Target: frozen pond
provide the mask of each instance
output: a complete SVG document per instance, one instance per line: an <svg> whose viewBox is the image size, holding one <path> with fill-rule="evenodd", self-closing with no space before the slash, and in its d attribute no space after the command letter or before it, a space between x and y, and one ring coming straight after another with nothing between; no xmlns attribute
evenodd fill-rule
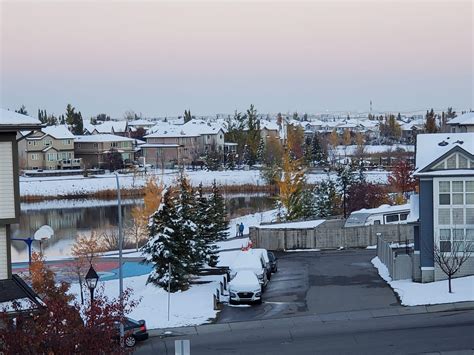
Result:
<svg viewBox="0 0 474 355"><path fill-rule="evenodd" d="M33 235L38 228L46 224L52 227L55 232L54 238L43 244L43 250L47 259L69 256L70 249L77 234L88 234L93 230L112 228L117 228L117 205L115 200L56 200L33 203L21 203L20 223L12 226L12 238L24 238ZM225 196L229 217L232 218L273 208L274 202L273 198L265 194L240 194ZM11 257L14 262L28 260L28 255L26 243L19 241L12 241ZM143 203L141 199L129 199L122 201L123 225L131 220L131 211L135 205ZM39 244L33 243L33 250L39 250Z"/></svg>

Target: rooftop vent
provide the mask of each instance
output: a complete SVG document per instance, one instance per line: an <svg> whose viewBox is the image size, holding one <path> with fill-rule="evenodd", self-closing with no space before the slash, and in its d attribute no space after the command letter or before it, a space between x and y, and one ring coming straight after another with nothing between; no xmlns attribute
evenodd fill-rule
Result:
<svg viewBox="0 0 474 355"><path fill-rule="evenodd" d="M443 141L437 144L440 146L447 146L448 144L449 143L443 140Z"/></svg>
<svg viewBox="0 0 474 355"><path fill-rule="evenodd" d="M464 142L461 140L458 140L452 144L461 144L461 146Z"/></svg>

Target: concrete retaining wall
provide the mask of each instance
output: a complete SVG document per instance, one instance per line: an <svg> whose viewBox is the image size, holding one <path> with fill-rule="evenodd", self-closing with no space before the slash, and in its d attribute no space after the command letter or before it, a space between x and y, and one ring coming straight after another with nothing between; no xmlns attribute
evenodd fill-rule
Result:
<svg viewBox="0 0 474 355"><path fill-rule="evenodd" d="M413 226L409 225L379 225L345 228L343 228L344 220L327 220L316 228L308 229L285 229L277 228L273 229L254 227L250 227L250 238L256 247L280 251L294 249L335 249L340 247L349 248L360 248L377 244L377 233L381 233L385 240L397 242L413 241Z"/></svg>

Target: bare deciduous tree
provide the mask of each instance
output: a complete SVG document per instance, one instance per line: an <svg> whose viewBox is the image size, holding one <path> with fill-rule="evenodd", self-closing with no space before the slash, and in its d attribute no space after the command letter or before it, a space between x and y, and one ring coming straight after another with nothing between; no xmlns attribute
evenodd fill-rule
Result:
<svg viewBox="0 0 474 355"><path fill-rule="evenodd" d="M452 286L451 281L453 276L459 271L462 266L471 256L474 249L474 244L471 242L464 239L466 241L441 241L442 248L435 242L434 249L434 261L448 278L449 289L449 293L452 293ZM442 244L446 242L446 245Z"/></svg>

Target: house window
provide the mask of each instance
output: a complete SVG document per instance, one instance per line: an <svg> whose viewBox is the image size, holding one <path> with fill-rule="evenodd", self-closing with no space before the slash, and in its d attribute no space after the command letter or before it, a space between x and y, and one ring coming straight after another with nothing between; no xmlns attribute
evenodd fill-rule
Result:
<svg viewBox="0 0 474 355"><path fill-rule="evenodd" d="M96 148L98 148L98 143L93 143L93 147Z"/></svg>
<svg viewBox="0 0 474 355"><path fill-rule="evenodd" d="M447 159L447 169L456 169L456 155L453 155Z"/></svg>
<svg viewBox="0 0 474 355"><path fill-rule="evenodd" d="M440 241L440 251L443 252L450 252L451 250L451 230L449 229L440 229L439 235Z"/></svg>
<svg viewBox="0 0 474 355"><path fill-rule="evenodd" d="M30 141L28 141L28 145L31 145L33 143Z"/></svg>
<svg viewBox="0 0 474 355"><path fill-rule="evenodd" d="M458 165L459 169L467 169L468 167L468 160L465 156L461 155L458 155Z"/></svg>
<svg viewBox="0 0 474 355"><path fill-rule="evenodd" d="M38 154L31 154L31 159L34 160L38 160Z"/></svg>
<svg viewBox="0 0 474 355"><path fill-rule="evenodd" d="M48 153L47 156L47 160L50 161L55 161L56 159L56 154L54 153Z"/></svg>
<svg viewBox="0 0 474 355"><path fill-rule="evenodd" d="M450 213L450 209L439 209L438 212L438 224L443 225L447 225L451 224Z"/></svg>

